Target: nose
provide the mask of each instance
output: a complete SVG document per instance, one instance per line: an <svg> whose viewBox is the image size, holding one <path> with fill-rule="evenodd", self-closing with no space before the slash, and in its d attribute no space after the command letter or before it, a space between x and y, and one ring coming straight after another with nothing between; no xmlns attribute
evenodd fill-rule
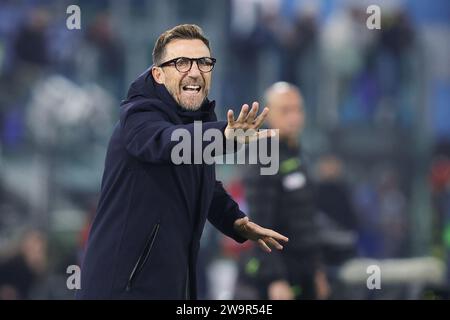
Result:
<svg viewBox="0 0 450 320"><path fill-rule="evenodd" d="M201 72L198 67L197 61L194 61L190 70L188 74L191 77L197 77L201 75Z"/></svg>

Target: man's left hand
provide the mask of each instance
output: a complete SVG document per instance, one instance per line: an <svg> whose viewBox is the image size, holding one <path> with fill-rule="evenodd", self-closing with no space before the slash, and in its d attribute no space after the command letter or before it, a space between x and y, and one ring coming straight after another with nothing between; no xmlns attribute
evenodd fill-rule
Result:
<svg viewBox="0 0 450 320"><path fill-rule="evenodd" d="M241 236L250 240L257 242L261 248L265 251L269 253L271 252L271 248L275 248L279 250L283 250L283 246L278 241L288 242L288 238L270 229L264 228L253 222L249 221L248 217L243 218L237 219L234 223L234 228L239 234Z"/></svg>

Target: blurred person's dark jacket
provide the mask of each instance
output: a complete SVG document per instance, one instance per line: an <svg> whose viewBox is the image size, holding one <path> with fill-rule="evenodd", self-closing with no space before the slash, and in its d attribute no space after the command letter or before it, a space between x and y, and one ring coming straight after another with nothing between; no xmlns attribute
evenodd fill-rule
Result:
<svg viewBox="0 0 450 320"><path fill-rule="evenodd" d="M78 292L78 297L84 299L196 299L196 264L199 248L199 241L207 218L220 231L240 242L246 241L237 235L233 227L234 220L245 216L216 179L214 165L198 164L188 164L174 165L170 160L172 147L179 141L171 141L171 134L178 128L185 128L193 136L193 120L201 120L203 130L210 128L224 130L228 122L217 120L214 110L214 102L206 101L198 111L182 110L164 86L156 83L148 69L130 87L127 98L121 105L120 121L115 127L108 149L98 208L90 232L81 272L81 288Z"/></svg>
<svg viewBox="0 0 450 320"><path fill-rule="evenodd" d="M86 35L86 39L98 51L98 58L97 62L98 66L98 72L97 79L102 86L113 93L122 91L124 86L125 64L125 51L122 42L111 26L111 21L108 15L109 14L101 13L95 17L93 24L89 27Z"/></svg>
<svg viewBox="0 0 450 320"><path fill-rule="evenodd" d="M321 244L324 263L329 266L338 266L351 258L355 257L357 253L356 238L358 228L357 217L352 205L350 192L344 182L339 180L325 180L317 183L316 193L317 205L321 213L321 218L325 220L321 226Z"/></svg>
<svg viewBox="0 0 450 320"><path fill-rule="evenodd" d="M320 245L315 217L317 212L314 200L314 188L299 148L290 146L280 139L280 169L276 175L260 175L260 166L250 165L244 181L246 198L250 218L259 224L278 230L282 234L288 237L289 241L282 251L272 251L270 255L255 247L249 254L245 254L241 262L241 269L240 280L256 286L260 299L267 299L267 288L270 283L279 280L287 280L294 289L297 299L316 299L314 280L315 273L321 266L321 258Z"/></svg>
<svg viewBox="0 0 450 320"><path fill-rule="evenodd" d="M38 276L27 263L25 259L22 255L16 255L1 262L0 263L0 299L31 299L31 291L39 278ZM6 288L8 288L8 293L6 292Z"/></svg>
<svg viewBox="0 0 450 320"><path fill-rule="evenodd" d="M34 28L30 26L24 26L19 32L15 40L14 47L15 58L20 62L24 62L33 64L41 66L45 66L49 64L50 58L49 60L48 40L47 42L45 31L38 28Z"/></svg>

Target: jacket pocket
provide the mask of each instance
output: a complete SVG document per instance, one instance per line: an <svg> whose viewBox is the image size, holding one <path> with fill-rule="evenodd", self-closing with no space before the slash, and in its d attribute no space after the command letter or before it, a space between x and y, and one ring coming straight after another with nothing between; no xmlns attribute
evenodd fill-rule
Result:
<svg viewBox="0 0 450 320"><path fill-rule="evenodd" d="M142 251L133 268L129 276L126 288L126 291L130 291L132 287L134 281L137 275L141 272L147 261L158 233L160 225L158 222L153 228L153 229L150 235L147 240L143 250Z"/></svg>

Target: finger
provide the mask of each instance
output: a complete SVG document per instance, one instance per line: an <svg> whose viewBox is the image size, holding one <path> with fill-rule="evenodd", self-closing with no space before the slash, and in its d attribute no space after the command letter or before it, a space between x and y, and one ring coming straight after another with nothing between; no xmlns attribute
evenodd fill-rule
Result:
<svg viewBox="0 0 450 320"><path fill-rule="evenodd" d="M229 126L233 126L235 121L234 118L234 114L233 110L229 109L231 110L228 110L227 115L228 124Z"/></svg>
<svg viewBox="0 0 450 320"><path fill-rule="evenodd" d="M257 102L253 102L252 105L252 107L246 119L246 122L250 124L253 124L254 121L259 109L259 103Z"/></svg>
<svg viewBox="0 0 450 320"><path fill-rule="evenodd" d="M252 128L245 130L245 143L253 142L254 141L259 139L258 136L258 131Z"/></svg>
<svg viewBox="0 0 450 320"><path fill-rule="evenodd" d="M241 109L241 111L238 118L237 118L236 122L244 122L246 118L249 111L249 107L248 104L244 104Z"/></svg>
<svg viewBox="0 0 450 320"><path fill-rule="evenodd" d="M282 250L283 248L283 246L278 242L274 239L270 237L269 237L265 239L265 242L270 244L270 246L279 250Z"/></svg>
<svg viewBox="0 0 450 320"><path fill-rule="evenodd" d="M267 116L269 112L269 108L265 107L262 112L254 121L254 128L257 129L262 125Z"/></svg>
<svg viewBox="0 0 450 320"><path fill-rule="evenodd" d="M268 229L266 229L265 236L271 237L276 240L286 242L290 241L289 240L288 238L272 230Z"/></svg>
<svg viewBox="0 0 450 320"><path fill-rule="evenodd" d="M267 245L262 239L258 239L258 242L261 248L266 252L270 253L271 251L270 247L268 246Z"/></svg>
<svg viewBox="0 0 450 320"><path fill-rule="evenodd" d="M254 135L249 136L249 141L251 142L260 139L276 137L277 135L277 134L276 130L272 129L267 129L269 130L263 130L259 131Z"/></svg>

